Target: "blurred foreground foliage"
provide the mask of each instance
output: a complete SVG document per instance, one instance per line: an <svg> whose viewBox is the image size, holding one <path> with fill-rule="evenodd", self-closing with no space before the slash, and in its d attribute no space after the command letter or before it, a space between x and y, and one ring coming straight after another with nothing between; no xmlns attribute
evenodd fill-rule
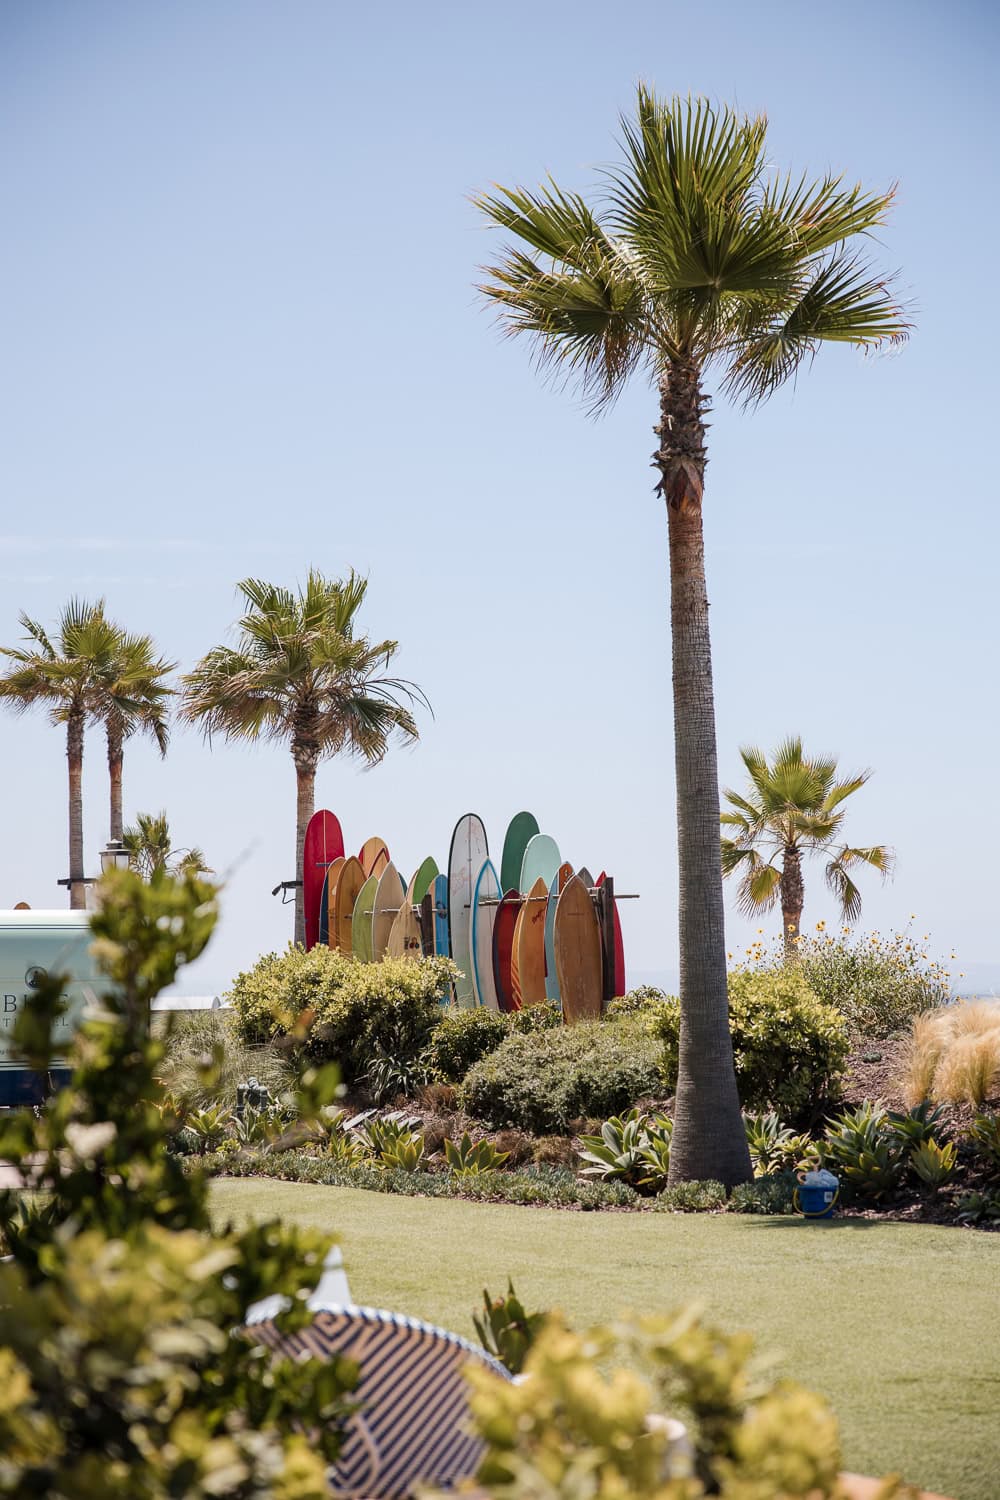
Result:
<svg viewBox="0 0 1000 1500"><path fill-rule="evenodd" d="M113 871L100 884L100 908L92 920L97 959L107 981L73 1045L71 1082L38 1113L19 1111L0 1127L0 1156L19 1167L26 1190L0 1193L0 1232L8 1258L0 1267L0 1495L112 1500L208 1500L316 1500L328 1494L326 1466L337 1454L356 1371L346 1363L276 1361L267 1350L235 1335L250 1302L276 1293L288 1297L285 1326L300 1327L332 1240L317 1232L270 1222L240 1230L212 1230L205 1178L166 1149L169 1135L181 1126L157 1081L165 1044L149 1034L149 1002L205 949L217 917L216 889L192 874L176 880L160 871L147 883L130 871ZM19 1020L15 1040L32 1068L48 1068L64 979L51 975ZM332 1096L329 1077L311 1078L298 1101L301 1112L318 1111Z"/></svg>

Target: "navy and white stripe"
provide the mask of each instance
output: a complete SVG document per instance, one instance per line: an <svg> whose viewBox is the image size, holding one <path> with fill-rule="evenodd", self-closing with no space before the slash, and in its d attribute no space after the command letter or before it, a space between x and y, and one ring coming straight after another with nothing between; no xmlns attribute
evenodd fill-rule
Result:
<svg viewBox="0 0 1000 1500"><path fill-rule="evenodd" d="M475 1474L485 1451L482 1441L471 1431L464 1368L471 1360L509 1382L510 1372L478 1346L450 1332L412 1318L378 1309L328 1304L314 1309L312 1322L298 1332L283 1335L268 1318L247 1325L246 1333L282 1354L296 1358L344 1356L359 1364L360 1378L354 1395L362 1404L347 1425L344 1446L329 1476L334 1494L340 1497L368 1497L372 1500L403 1500L418 1482L447 1487Z"/></svg>

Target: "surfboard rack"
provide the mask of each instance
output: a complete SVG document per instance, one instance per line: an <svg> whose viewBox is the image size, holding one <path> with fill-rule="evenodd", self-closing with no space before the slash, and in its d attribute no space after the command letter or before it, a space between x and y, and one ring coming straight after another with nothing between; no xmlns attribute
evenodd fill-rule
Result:
<svg viewBox="0 0 1000 1500"><path fill-rule="evenodd" d="M294 891L303 885L302 880L287 880L281 882L271 890L272 897L282 893L282 906L290 904L287 894L289 890Z"/></svg>

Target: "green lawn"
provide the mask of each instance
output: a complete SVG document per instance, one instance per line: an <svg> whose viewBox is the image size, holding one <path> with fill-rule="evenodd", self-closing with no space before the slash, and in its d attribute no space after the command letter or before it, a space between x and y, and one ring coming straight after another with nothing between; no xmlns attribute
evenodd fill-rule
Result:
<svg viewBox="0 0 1000 1500"><path fill-rule="evenodd" d="M358 1190L245 1179L214 1183L213 1201L220 1220L279 1216L339 1233L353 1293L358 1302L396 1309L471 1335L471 1311L484 1284L502 1291L509 1273L530 1306L559 1306L578 1324L605 1319L626 1306L649 1312L699 1298L722 1326L753 1329L761 1348L778 1353L782 1371L828 1396L841 1420L845 1467L869 1473L903 1472L908 1480L960 1500L997 1500L1000 1482L1000 1236L952 1229L846 1220L822 1224L739 1216L592 1214L389 1196Z"/></svg>

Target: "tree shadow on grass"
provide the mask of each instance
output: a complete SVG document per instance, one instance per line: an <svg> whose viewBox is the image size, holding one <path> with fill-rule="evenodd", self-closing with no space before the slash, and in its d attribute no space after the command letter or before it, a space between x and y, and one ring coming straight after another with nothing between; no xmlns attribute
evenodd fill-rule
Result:
<svg viewBox="0 0 1000 1500"><path fill-rule="evenodd" d="M823 1233L838 1230L866 1230L876 1227L880 1221L876 1219L837 1217L826 1219L805 1219L800 1217L770 1216L756 1216L756 1228L795 1230L810 1233Z"/></svg>

